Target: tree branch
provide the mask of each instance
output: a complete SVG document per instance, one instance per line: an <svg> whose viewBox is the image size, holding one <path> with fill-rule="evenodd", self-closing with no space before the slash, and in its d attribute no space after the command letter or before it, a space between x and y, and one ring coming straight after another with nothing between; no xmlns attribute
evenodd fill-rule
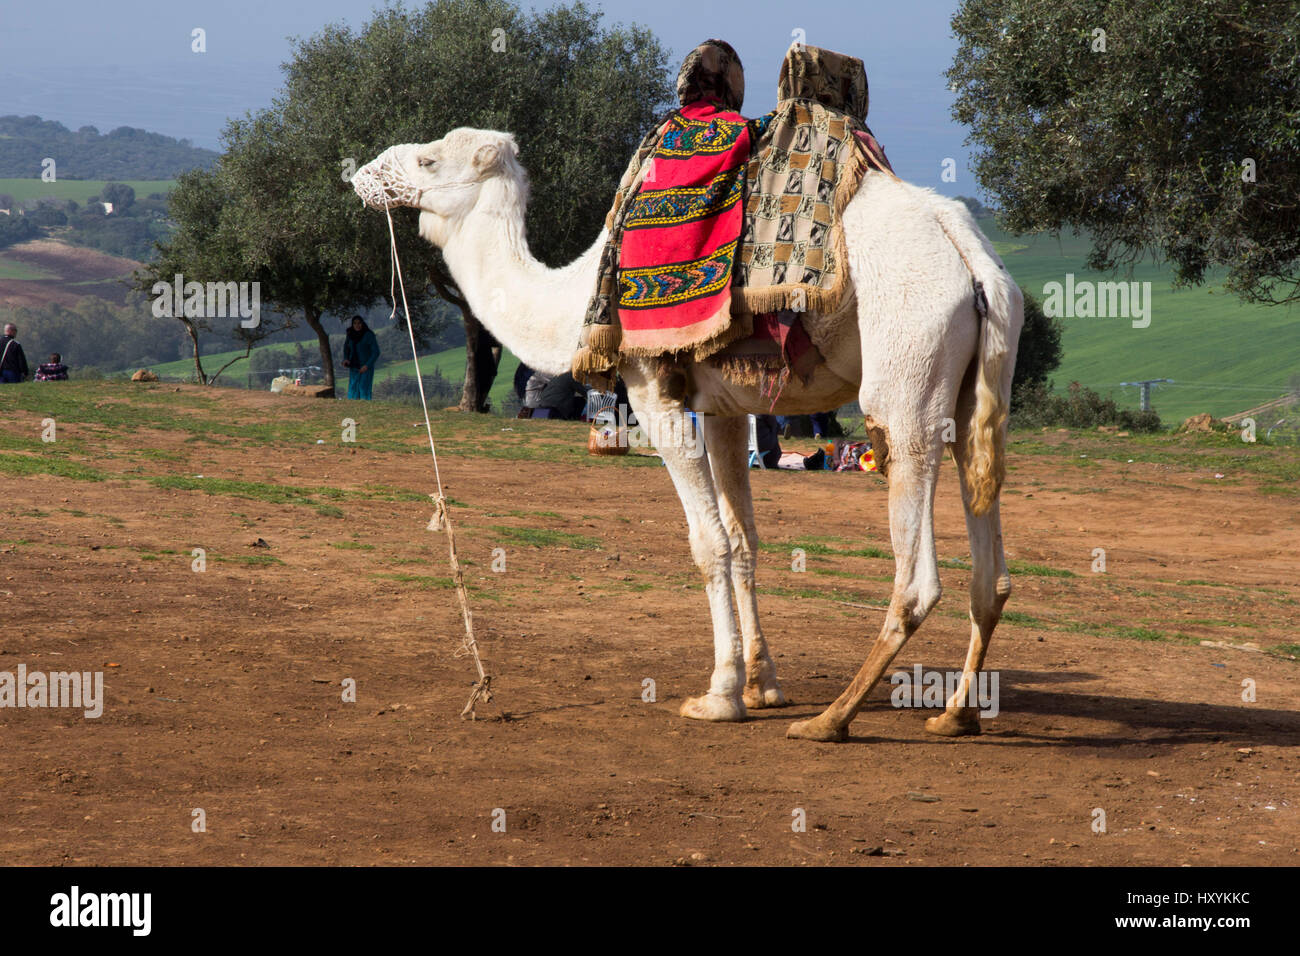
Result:
<svg viewBox="0 0 1300 956"><path fill-rule="evenodd" d="M222 366L205 383L210 386L214 385L221 374L228 368L240 360L248 358L254 345L264 339L278 332L293 328L292 322L287 321L278 327L264 330L259 328L259 334L255 337L245 335L246 349L245 354L236 356Z"/></svg>
<svg viewBox="0 0 1300 956"><path fill-rule="evenodd" d="M451 289L455 281L436 263L431 263L429 267L429 273L431 281L441 298L454 305L465 314L473 314L468 302L459 294L458 288L454 293Z"/></svg>

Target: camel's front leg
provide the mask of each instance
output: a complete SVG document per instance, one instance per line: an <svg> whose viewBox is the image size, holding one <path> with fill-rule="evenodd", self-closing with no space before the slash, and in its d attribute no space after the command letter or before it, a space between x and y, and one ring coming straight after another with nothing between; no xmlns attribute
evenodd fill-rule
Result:
<svg viewBox="0 0 1300 956"><path fill-rule="evenodd" d="M755 574L758 539L755 525L748 467L748 430L746 417L705 416L701 420L720 512L731 542L731 577L743 640L746 674L743 698L747 707L756 708L785 706L786 699L776 675L776 669L760 626L755 585Z"/></svg>
<svg viewBox="0 0 1300 956"><path fill-rule="evenodd" d="M679 709L682 716L701 720L736 721L746 719L746 708L742 696L745 674L741 637L732 606L731 547L720 513L702 441L693 429L684 405L664 394L658 382L632 368L625 368L624 376L639 425L646 429L664 460L687 516L691 553L703 577L712 619L714 647L714 666L707 694L687 699Z"/></svg>

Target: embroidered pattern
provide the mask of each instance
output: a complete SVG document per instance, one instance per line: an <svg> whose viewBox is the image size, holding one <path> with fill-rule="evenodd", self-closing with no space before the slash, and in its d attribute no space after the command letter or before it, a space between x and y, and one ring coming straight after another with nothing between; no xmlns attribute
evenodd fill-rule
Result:
<svg viewBox="0 0 1300 956"><path fill-rule="evenodd" d="M729 284L737 242L733 241L720 247L713 253L703 258L688 262L648 268L619 270L620 288L619 308L632 310L658 308L712 295Z"/></svg>
<svg viewBox="0 0 1300 956"><path fill-rule="evenodd" d="M628 211L624 226L625 230L677 224L704 219L733 207L741 198L744 188L744 178L740 169L724 170L704 187L678 187L643 192L635 197Z"/></svg>
<svg viewBox="0 0 1300 956"><path fill-rule="evenodd" d="M730 122L716 117L706 122L688 119L677 113L670 121L656 152L658 157L683 158L720 153L730 150L740 135L746 128L746 122Z"/></svg>

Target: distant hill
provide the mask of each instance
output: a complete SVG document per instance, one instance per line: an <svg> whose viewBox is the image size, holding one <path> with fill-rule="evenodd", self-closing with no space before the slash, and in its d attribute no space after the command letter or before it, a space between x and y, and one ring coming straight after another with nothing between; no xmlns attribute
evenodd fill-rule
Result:
<svg viewBox="0 0 1300 956"><path fill-rule="evenodd" d="M1152 391L1152 405L1166 424L1178 424L1191 415L1206 411L1217 417L1233 414L1284 394L1300 366L1300 307L1252 305L1222 291L1222 272L1211 273L1205 286L1174 290L1171 266L1144 261L1113 276L1089 271L1085 265L1090 244L1085 236L1012 236L1000 230L992 218L980 218L979 225L993 243L1014 279L1043 303L1048 283L1064 283L1069 273L1079 282L1116 280L1150 282L1150 325L1135 329L1128 318L1063 317L1063 363L1052 376L1056 392L1064 392L1072 380L1113 398L1123 407L1137 409L1139 389L1120 383L1159 378L1174 379Z"/></svg>
<svg viewBox="0 0 1300 956"><path fill-rule="evenodd" d="M42 171L42 162L47 156L56 159L57 180L170 180L186 170L211 167L220 155L214 151L195 147L188 141L129 127L119 127L104 135L91 125L72 131L58 122L43 120L39 116L0 116L0 177L39 178Z"/></svg>

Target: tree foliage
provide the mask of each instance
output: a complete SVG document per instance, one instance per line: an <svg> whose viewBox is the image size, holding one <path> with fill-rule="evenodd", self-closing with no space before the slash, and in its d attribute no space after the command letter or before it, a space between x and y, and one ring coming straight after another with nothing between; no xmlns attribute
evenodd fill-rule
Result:
<svg viewBox="0 0 1300 956"><path fill-rule="evenodd" d="M182 177L171 199L177 229L146 276L261 281L263 298L286 312L298 311L317 332L329 381L334 364L321 317L327 313L343 318L390 292L389 232L384 215L361 206L349 184L350 173L392 144L433 140L458 126L504 129L517 135L524 163L537 172L527 222L537 255L551 263L565 262L594 240L626 162L668 95L666 55L651 34L637 27L602 28L599 14L579 4L530 14L505 0L437 0L415 10L393 5L380 10L359 31L339 23L299 42L285 70L285 86L268 109L229 124L223 138L227 149L214 171ZM478 327L432 245L418 236L415 210L393 211L407 294L423 332L434 335L441 312L432 298L440 293L460 308L468 326ZM475 382L481 409L491 379Z"/></svg>
<svg viewBox="0 0 1300 956"><path fill-rule="evenodd" d="M1050 374L1058 368L1062 359L1062 322L1057 318L1047 316L1036 298L1022 288L1024 303L1024 323L1019 340L1013 384L1012 399L1012 411L1022 407L1031 395L1036 395L1039 388L1047 386Z"/></svg>
<svg viewBox="0 0 1300 956"><path fill-rule="evenodd" d="M1077 382L1071 382L1065 395L1053 393L1047 384L1039 384L1025 388L1021 394L1022 402L1012 412L1011 425L1020 428L1051 426L1073 428L1088 428L1107 426L1135 432L1156 432L1163 426L1156 410L1136 411L1119 407L1115 401L1081 385Z"/></svg>
<svg viewBox="0 0 1300 956"><path fill-rule="evenodd" d="M1169 259L1181 283L1201 283L1211 268L1227 267L1227 288L1250 301L1300 301L1300 15L1292 0L966 0L951 21L960 46L948 76L956 96L953 115L972 130L978 180L999 203L1004 226L1017 233L1078 228L1093 237L1089 267L1106 271L1150 253Z"/></svg>
<svg viewBox="0 0 1300 956"><path fill-rule="evenodd" d="M385 220L372 210L363 210L337 172L348 160L359 166L393 144L434 140L460 126L505 130L515 135L524 165L534 173L526 226L535 255L552 266L569 261L595 239L625 164L669 97L667 54L649 31L635 26L603 27L600 14L579 3L530 14L507 0L437 0L420 8L385 7L357 32L344 25L331 26L301 44L286 70L286 88L277 105L286 126L298 132L303 152L334 176L327 211L358 238L342 258L353 268L386 244ZM440 254L416 234L417 213L398 209L393 215L404 260L425 273L439 294L460 308L467 330L467 375L462 407L483 410L497 362L486 350L491 344L442 264Z"/></svg>
<svg viewBox="0 0 1300 956"><path fill-rule="evenodd" d="M123 305L92 296L80 298L71 307L52 303L39 308L18 308L4 319L16 323L30 362L45 362L51 352L61 353L64 362L75 368L94 366L104 370L116 370L171 361L184 357L185 340L179 327L172 321L153 317L146 302L138 294Z"/></svg>

